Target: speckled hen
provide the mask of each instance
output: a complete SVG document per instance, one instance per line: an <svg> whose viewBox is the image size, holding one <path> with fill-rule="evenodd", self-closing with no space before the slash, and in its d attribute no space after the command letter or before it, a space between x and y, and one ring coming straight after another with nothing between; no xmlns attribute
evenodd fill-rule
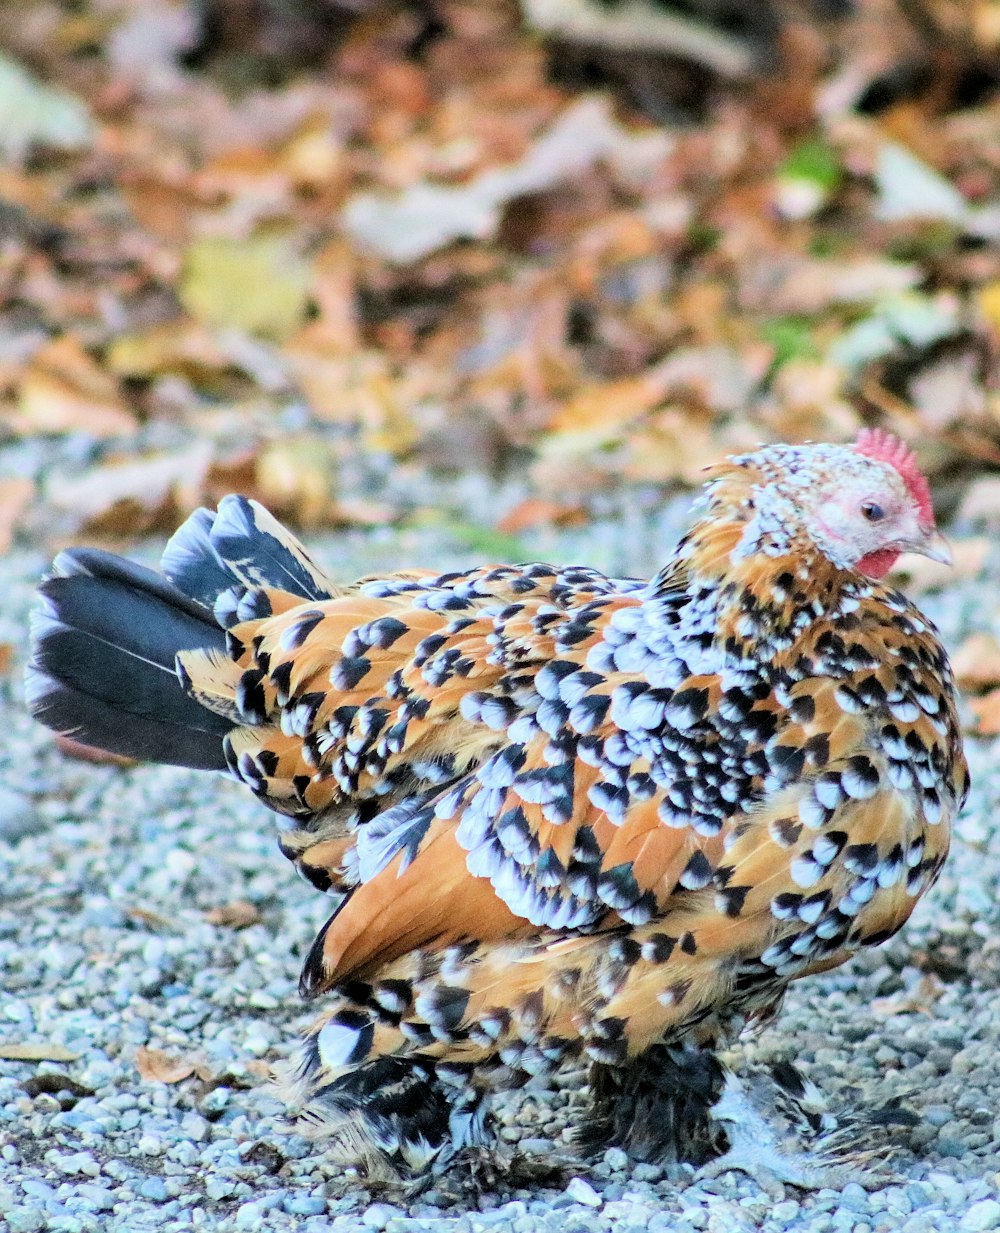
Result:
<svg viewBox="0 0 1000 1233"><path fill-rule="evenodd" d="M300 989L323 1006L294 1070L293 1096L333 1151L377 1176L411 1176L490 1143L489 1091L582 1057L590 1063L594 1108L583 1138L593 1147L620 1144L643 1159L706 1159L723 1145L710 1112L724 1081L713 1051L747 1024L774 1016L789 981L834 967L899 930L940 869L967 783L949 665L931 623L883 578L902 550L946 559L925 480L908 448L888 434L865 430L854 445L767 446L710 470L696 523L652 581L611 579L592 569L504 565L439 575L419 570L335 584L259 505L235 495L193 515L165 549L162 576L104 553L79 548L62 554L42 587L28 687L33 712L49 727L129 756L226 771L284 817L280 848L315 886L343 896L307 955Z"/></svg>

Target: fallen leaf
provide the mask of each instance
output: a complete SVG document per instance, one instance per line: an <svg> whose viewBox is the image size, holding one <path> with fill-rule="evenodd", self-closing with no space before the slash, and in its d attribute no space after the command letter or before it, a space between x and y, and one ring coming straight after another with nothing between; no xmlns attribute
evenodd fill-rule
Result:
<svg viewBox="0 0 1000 1233"><path fill-rule="evenodd" d="M307 306L312 277L310 267L299 254L290 238L279 233L262 233L245 240L237 240L226 237L210 237L195 241L187 251L184 271L178 291L182 304L194 318L214 327L232 327L278 340L289 337L302 322Z"/></svg>
<svg viewBox="0 0 1000 1233"><path fill-rule="evenodd" d="M904 147L894 143L887 143L879 153L875 175L879 198L877 214L882 220L892 221L915 218L938 219L959 224L966 222L970 208L962 195L951 183Z"/></svg>
<svg viewBox="0 0 1000 1233"><path fill-rule="evenodd" d="M580 526L586 522L587 516L583 506L564 503L544 498L529 498L522 501L505 515L497 524L497 529L507 535L517 535L524 531L541 525L572 526Z"/></svg>
<svg viewBox="0 0 1000 1233"><path fill-rule="evenodd" d="M159 1082L167 1084L176 1084L195 1074L199 1068L198 1060L192 1058L169 1054L163 1051L145 1046L140 1046L135 1055L135 1063L141 1078L146 1082Z"/></svg>
<svg viewBox="0 0 1000 1233"><path fill-rule="evenodd" d="M278 516L287 518L303 528L315 528L327 522L333 505L332 494L335 484L336 469L334 455L324 442L311 436L286 438L267 445L259 454L255 468L257 485L262 503Z"/></svg>
<svg viewBox="0 0 1000 1233"><path fill-rule="evenodd" d="M154 530L172 530L178 521L177 512L187 512L198 504L211 460L212 445L200 440L182 452L159 454L136 461L118 462L92 469L76 480L62 480L53 486L48 496L53 506L74 515L80 528L101 535L131 537Z"/></svg>
<svg viewBox="0 0 1000 1233"><path fill-rule="evenodd" d="M0 645L0 675L8 675L13 665L14 651L14 647L11 643L2 642Z"/></svg>
<svg viewBox="0 0 1000 1233"><path fill-rule="evenodd" d="M260 922L261 918L260 912L256 906L244 900L234 900L222 906L208 910L205 914L205 919L211 924L239 929L245 928Z"/></svg>
<svg viewBox="0 0 1000 1233"><path fill-rule="evenodd" d="M664 159L672 143L665 134L627 130L615 120L608 100L600 96L585 96L570 104L518 162L485 171L459 186L418 181L393 200L376 193L359 193L348 201L343 212L344 227L361 245L397 264L410 264L459 239L488 239L498 227L504 204L516 198L539 193L573 176L583 174L602 157L625 164L637 160L650 166Z"/></svg>
<svg viewBox="0 0 1000 1233"><path fill-rule="evenodd" d="M651 52L658 55L688 58L726 76L743 77L753 71L755 60L754 50L742 38L726 33L722 26L701 21L695 17L645 0L620 0L614 7L589 3L585 0L521 0L527 20L540 31L562 40L580 43L589 48L604 47L627 52Z"/></svg>
<svg viewBox="0 0 1000 1233"><path fill-rule="evenodd" d="M130 435L137 430L137 422L124 405L117 383L93 360L76 340L64 335L39 348L21 374L15 411L8 416L11 430L19 435L77 433L99 438Z"/></svg>
<svg viewBox="0 0 1000 1233"><path fill-rule="evenodd" d="M124 334L115 339L107 353L107 363L111 370L125 377L146 379L160 375L166 371L180 372L198 379L231 367L231 359L208 327L184 317L152 327L144 332Z"/></svg>
<svg viewBox="0 0 1000 1233"><path fill-rule="evenodd" d="M29 477L11 477L0 481L0 556L10 549L19 520L29 505L36 492L36 486Z"/></svg>
<svg viewBox="0 0 1000 1233"><path fill-rule="evenodd" d="M922 975L912 988L900 991L887 997L873 999L870 1005L873 1012L878 1015L887 1017L899 1014L916 1012L930 1014L934 1004L945 990L945 985L933 972Z"/></svg>
<svg viewBox="0 0 1000 1233"><path fill-rule="evenodd" d="M79 99L63 89L43 83L6 55L0 55L0 150L8 159L21 161L35 145L42 144L68 150L79 149L88 145L94 136L95 128L85 104Z"/></svg>
<svg viewBox="0 0 1000 1233"><path fill-rule="evenodd" d="M951 656L952 667L959 686L965 691L979 691L1000 684L1000 640L994 635L983 632L978 632L970 635Z"/></svg>
<svg viewBox="0 0 1000 1233"><path fill-rule="evenodd" d="M76 1060L80 1055L69 1050L63 1046L53 1043L8 1043L0 1042L0 1059L11 1061L40 1061L67 1062Z"/></svg>
<svg viewBox="0 0 1000 1233"><path fill-rule="evenodd" d="M991 736L1000 734L1000 689L995 689L981 697L969 699L969 705L977 720L974 731L980 735Z"/></svg>

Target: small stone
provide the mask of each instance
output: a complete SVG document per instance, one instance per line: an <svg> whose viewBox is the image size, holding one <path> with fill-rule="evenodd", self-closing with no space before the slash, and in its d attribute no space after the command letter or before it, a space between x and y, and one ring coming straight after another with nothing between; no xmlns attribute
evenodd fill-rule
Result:
<svg viewBox="0 0 1000 1233"><path fill-rule="evenodd" d="M299 1195L292 1195L285 1199L282 1205L284 1211L290 1214L309 1216L324 1214L327 1210L327 1200L319 1196Z"/></svg>
<svg viewBox="0 0 1000 1233"><path fill-rule="evenodd" d="M163 1179L156 1177L149 1177L138 1186L138 1193L141 1197L154 1202L165 1202L168 1198L167 1188Z"/></svg>
<svg viewBox="0 0 1000 1233"><path fill-rule="evenodd" d="M1000 1202L993 1199L984 1199L972 1204L961 1220L960 1225L961 1229L970 1231L970 1233L980 1233L1000 1227Z"/></svg>
<svg viewBox="0 0 1000 1233"><path fill-rule="evenodd" d="M220 1200L231 1196L234 1192L237 1184L234 1179L216 1176L212 1176L205 1182L205 1192L207 1197L212 1200Z"/></svg>
<svg viewBox="0 0 1000 1233"><path fill-rule="evenodd" d="M10 1209L5 1216L7 1227L11 1233L37 1233L46 1228L47 1220L45 1211L41 1208L34 1206L21 1206Z"/></svg>
<svg viewBox="0 0 1000 1233"><path fill-rule="evenodd" d="M115 1205L115 1196L111 1191L104 1187L92 1184L82 1184L76 1190L77 1195L91 1207L99 1211L110 1211Z"/></svg>
<svg viewBox="0 0 1000 1233"><path fill-rule="evenodd" d="M368 1208L361 1218L362 1224L369 1228L377 1230L384 1229L391 1219L405 1215L400 1209L389 1204L375 1203Z"/></svg>
<svg viewBox="0 0 1000 1233"><path fill-rule="evenodd" d="M565 1193L573 1201L589 1207L597 1208L601 1206L603 1200L600 1194L584 1179L578 1176L572 1178L567 1185Z"/></svg>
<svg viewBox="0 0 1000 1233"><path fill-rule="evenodd" d="M19 793L5 787L0 787L0 838L11 845L26 837L43 833L47 828L48 823L43 813L35 808L31 801Z"/></svg>
<svg viewBox="0 0 1000 1233"><path fill-rule="evenodd" d="M604 1160L611 1170L617 1172L626 1170L629 1165L629 1158L626 1152L620 1148L610 1148L604 1154Z"/></svg>
<svg viewBox="0 0 1000 1233"><path fill-rule="evenodd" d="M51 1154L52 1162L59 1171L69 1176L80 1175L95 1177L100 1174L100 1163L89 1153L80 1152L65 1155Z"/></svg>
<svg viewBox="0 0 1000 1233"><path fill-rule="evenodd" d="M181 1120L181 1131L186 1137L195 1142L200 1142L206 1138L209 1133L209 1124L204 1118L195 1113L188 1113Z"/></svg>
<svg viewBox="0 0 1000 1233"><path fill-rule="evenodd" d="M771 1217L780 1222L786 1222L792 1219L799 1212L800 1204L794 1200L785 1200L775 1204L770 1213Z"/></svg>

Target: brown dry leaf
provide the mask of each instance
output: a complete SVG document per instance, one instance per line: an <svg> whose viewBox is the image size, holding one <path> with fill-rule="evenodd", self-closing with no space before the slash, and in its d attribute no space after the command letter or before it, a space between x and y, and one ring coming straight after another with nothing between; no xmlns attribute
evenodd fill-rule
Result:
<svg viewBox="0 0 1000 1233"><path fill-rule="evenodd" d="M81 432L93 437L105 438L135 433L138 423L125 406L116 382L104 372L75 339L65 336L51 341L36 352L22 374L18 393L16 410L10 415L10 427L17 434Z"/></svg>
<svg viewBox="0 0 1000 1233"><path fill-rule="evenodd" d="M167 1084L177 1084L197 1073L200 1077L204 1067L200 1060L195 1057L172 1055L158 1049L142 1046L136 1051L135 1062L141 1078L146 1082L161 1082Z"/></svg>
<svg viewBox="0 0 1000 1233"><path fill-rule="evenodd" d="M32 1043L0 1042L0 1060L33 1062L38 1061L67 1062L76 1060L80 1055L69 1050L63 1046L53 1043Z"/></svg>
<svg viewBox="0 0 1000 1233"><path fill-rule="evenodd" d="M96 534L127 538L155 530L172 530L178 520L178 513L186 512L198 505L211 459L212 447L208 442L201 441L180 452L155 455L134 461L118 462L96 468L77 479L54 486L50 499L54 505L75 515L81 528Z"/></svg>
<svg viewBox="0 0 1000 1233"><path fill-rule="evenodd" d="M19 519L29 505L36 492L36 485L29 477L11 477L0 481L0 556L10 549Z"/></svg>
<svg viewBox="0 0 1000 1233"><path fill-rule="evenodd" d="M175 926L175 921L153 910L137 905L132 905L125 908L125 914L131 919L158 930L172 930Z"/></svg>
<svg viewBox="0 0 1000 1233"><path fill-rule="evenodd" d="M954 542L951 546L953 561L950 566L934 562L922 556L905 553L892 573L902 575L906 578L905 588L908 593L916 595L942 589L953 584L955 580L975 577L983 570L993 544L987 537L975 537Z"/></svg>
<svg viewBox="0 0 1000 1233"><path fill-rule="evenodd" d="M959 686L965 691L981 691L990 687L1000 685L1000 639L990 633L978 632L969 636L951 657L952 667Z"/></svg>
<svg viewBox="0 0 1000 1233"><path fill-rule="evenodd" d="M932 973L923 974L912 989L900 991L887 997L874 999L871 1003L871 1009L876 1015L888 1017L897 1014L918 1012L930 1015L934 1004L944 991L945 986L938 976Z"/></svg>
<svg viewBox="0 0 1000 1233"><path fill-rule="evenodd" d="M3 642L0 645L0 675L8 675L13 665L14 651L13 645L9 643Z"/></svg>
<svg viewBox="0 0 1000 1233"><path fill-rule="evenodd" d="M66 756L79 760L97 764L107 764L125 766L137 765L135 760L84 743L62 734L54 734L53 739L56 747Z"/></svg>
<svg viewBox="0 0 1000 1233"><path fill-rule="evenodd" d="M611 381L586 389L567 401L554 412L547 426L553 433L594 434L599 438L617 439L628 425L657 406L665 396L668 386L661 378L661 371L653 370L639 377Z"/></svg>
<svg viewBox="0 0 1000 1233"><path fill-rule="evenodd" d="M587 520L586 510L583 506L559 502L544 498L529 498L522 501L505 515L497 524L497 529L506 534L514 535L540 525L551 524L558 526L583 526Z"/></svg>
<svg viewBox="0 0 1000 1233"><path fill-rule="evenodd" d="M260 922L261 915L257 907L247 901L237 899L219 907L208 910L204 915L207 922L216 925L239 929L245 928Z"/></svg>
<svg viewBox="0 0 1000 1233"><path fill-rule="evenodd" d="M969 705L977 720L974 730L978 735L991 736L1000 734L1000 689L995 689L981 697L969 699Z"/></svg>

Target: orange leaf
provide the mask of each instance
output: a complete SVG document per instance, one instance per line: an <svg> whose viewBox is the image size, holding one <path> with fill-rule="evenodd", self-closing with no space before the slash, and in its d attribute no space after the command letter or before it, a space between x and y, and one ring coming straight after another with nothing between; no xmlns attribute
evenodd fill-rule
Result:
<svg viewBox="0 0 1000 1233"><path fill-rule="evenodd" d="M511 510L497 523L497 529L506 534L516 534L540 525L549 524L560 526L579 526L586 522L586 512L582 506L562 503L542 498L528 498L521 502Z"/></svg>
<svg viewBox="0 0 1000 1233"><path fill-rule="evenodd" d="M196 1072L196 1064L193 1060L168 1054L158 1049L141 1046L136 1053L135 1062L141 1078L146 1082L161 1082L167 1084L173 1084L183 1081Z"/></svg>
<svg viewBox="0 0 1000 1233"><path fill-rule="evenodd" d="M1000 684L1000 641L994 635L978 632L969 636L952 656L952 666L958 683L963 690L978 691Z"/></svg>
<svg viewBox="0 0 1000 1233"><path fill-rule="evenodd" d="M981 698L971 699L969 704L978 721L976 731L982 735L995 735L1000 734L1000 689L994 689Z"/></svg>

